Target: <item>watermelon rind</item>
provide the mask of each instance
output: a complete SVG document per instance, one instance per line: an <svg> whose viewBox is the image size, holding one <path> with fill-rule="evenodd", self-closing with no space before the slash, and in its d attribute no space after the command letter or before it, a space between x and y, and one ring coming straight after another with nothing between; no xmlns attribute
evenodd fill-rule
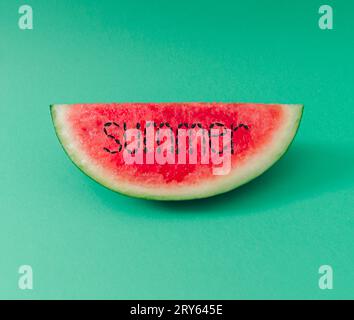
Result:
<svg viewBox="0 0 354 320"><path fill-rule="evenodd" d="M223 176L213 183L207 183L195 186L170 188L165 188L164 186L151 188L129 183L129 181L118 181L111 176L105 169L93 164L77 142L73 138L68 121L66 121L66 115L72 105L68 104L54 104L50 106L50 111L56 134L64 150L73 163L83 172L92 179L111 190L125 195L143 199L169 201L189 200L205 198L213 196L227 192L243 185L259 176L267 170L279 160L287 151L295 137L301 121L303 113L303 105L299 104L281 104L282 108L286 111L286 116L284 121L281 126L274 135L272 142L265 148L255 155L244 167L233 170L227 176Z"/></svg>

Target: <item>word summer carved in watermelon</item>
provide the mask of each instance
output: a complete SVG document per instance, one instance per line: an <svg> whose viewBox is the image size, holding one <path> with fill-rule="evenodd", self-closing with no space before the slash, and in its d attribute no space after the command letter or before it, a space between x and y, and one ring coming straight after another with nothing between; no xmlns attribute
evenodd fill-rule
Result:
<svg viewBox="0 0 354 320"><path fill-rule="evenodd" d="M235 147L234 133L239 130L249 130L248 126L244 124L226 126L222 123L216 122L212 123L204 128L201 123L194 123L180 122L175 129L167 122L141 121L136 124L134 128L127 128L126 122L119 124L114 121L109 121L104 124L103 131L106 136L114 141L116 145L114 148L104 147L105 151L113 155L123 152L123 158L126 164L148 164L153 165L178 164L182 165L189 164L212 164L219 167L213 167L213 174L218 175L225 175L229 173L231 169L231 156L235 151Z"/></svg>

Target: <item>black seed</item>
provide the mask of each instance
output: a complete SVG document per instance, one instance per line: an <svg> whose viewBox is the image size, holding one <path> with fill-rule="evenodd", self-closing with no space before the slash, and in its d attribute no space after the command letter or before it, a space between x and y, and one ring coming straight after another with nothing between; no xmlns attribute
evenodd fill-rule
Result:
<svg viewBox="0 0 354 320"><path fill-rule="evenodd" d="M114 139L116 138L112 135L107 135L109 138Z"/></svg>
<svg viewBox="0 0 354 320"><path fill-rule="evenodd" d="M109 149L104 147L103 150L110 153L110 150Z"/></svg>
<svg viewBox="0 0 354 320"><path fill-rule="evenodd" d="M103 125L106 127L108 127L112 125L112 123L110 122L108 122Z"/></svg>
<svg viewBox="0 0 354 320"><path fill-rule="evenodd" d="M137 123L136 126L137 129L140 129L141 126L140 123Z"/></svg>
<svg viewBox="0 0 354 320"><path fill-rule="evenodd" d="M115 122L112 123L117 127L120 127L119 124L118 124Z"/></svg>
<svg viewBox="0 0 354 320"><path fill-rule="evenodd" d="M161 129L164 125L163 121L162 124L161 122L159 126Z"/></svg>
<svg viewBox="0 0 354 320"><path fill-rule="evenodd" d="M247 130L249 130L249 127L247 125L242 124L238 125L235 129L234 127L233 131L237 131L238 129L242 127L246 129Z"/></svg>

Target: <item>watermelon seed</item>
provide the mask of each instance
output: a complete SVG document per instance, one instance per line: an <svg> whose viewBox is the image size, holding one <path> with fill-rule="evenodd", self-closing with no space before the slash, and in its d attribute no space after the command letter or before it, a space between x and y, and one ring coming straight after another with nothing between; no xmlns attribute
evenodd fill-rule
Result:
<svg viewBox="0 0 354 320"><path fill-rule="evenodd" d="M244 128L247 130L249 130L249 127L248 126L241 123L242 124L240 124L234 128L233 129L233 124L231 127L233 131L237 131L238 129L243 127Z"/></svg>

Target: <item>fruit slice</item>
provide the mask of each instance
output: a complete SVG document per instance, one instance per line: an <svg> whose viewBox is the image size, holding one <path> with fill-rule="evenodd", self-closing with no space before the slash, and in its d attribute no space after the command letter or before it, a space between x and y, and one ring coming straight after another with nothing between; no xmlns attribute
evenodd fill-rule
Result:
<svg viewBox="0 0 354 320"><path fill-rule="evenodd" d="M285 152L294 138L299 125L303 109L302 105L227 103L114 103L110 104L91 104L51 105L51 113L56 133L64 149L73 162L86 174L109 189L131 196L159 200L181 200L203 198L229 191L257 177L277 161Z"/></svg>

